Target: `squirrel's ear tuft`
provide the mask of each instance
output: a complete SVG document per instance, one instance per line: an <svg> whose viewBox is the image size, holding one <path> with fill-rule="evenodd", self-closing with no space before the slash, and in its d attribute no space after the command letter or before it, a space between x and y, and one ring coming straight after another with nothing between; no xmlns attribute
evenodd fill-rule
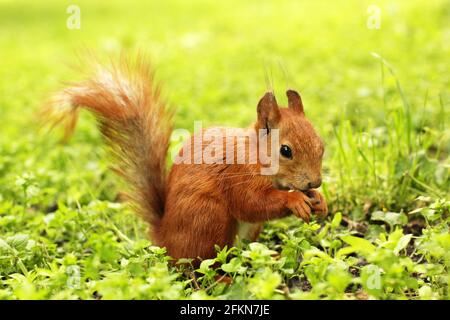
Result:
<svg viewBox="0 0 450 320"><path fill-rule="evenodd" d="M303 104L299 93L294 90L287 90L286 94L288 99L288 104L289 108L291 108L301 113L302 114L304 114Z"/></svg>
<svg viewBox="0 0 450 320"><path fill-rule="evenodd" d="M258 104L257 109L258 118L258 122L261 128L266 128L269 130L276 125L279 121L281 117L279 107L275 98L273 92L267 92L261 99Z"/></svg>

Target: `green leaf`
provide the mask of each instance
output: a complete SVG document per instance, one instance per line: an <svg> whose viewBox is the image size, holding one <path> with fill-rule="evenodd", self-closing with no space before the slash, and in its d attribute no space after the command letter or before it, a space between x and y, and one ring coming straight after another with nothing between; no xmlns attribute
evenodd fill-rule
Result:
<svg viewBox="0 0 450 320"><path fill-rule="evenodd" d="M17 250L22 250L26 248L28 241L29 237L28 235L20 234L16 234L16 235L9 237L6 240L9 245Z"/></svg>
<svg viewBox="0 0 450 320"><path fill-rule="evenodd" d="M381 221L386 223L392 228L396 225L402 225L407 223L407 217L404 213L386 212L381 211L377 211L372 213L371 218L372 221Z"/></svg>
<svg viewBox="0 0 450 320"><path fill-rule="evenodd" d="M334 216L332 222L331 221L331 226L334 230L335 229L339 227L342 219L342 214L341 212L337 212Z"/></svg>
<svg viewBox="0 0 450 320"><path fill-rule="evenodd" d="M354 253L356 250L355 248L351 246L347 246L347 247L342 248L338 250L336 254L336 258L339 259L343 256Z"/></svg>
<svg viewBox="0 0 450 320"><path fill-rule="evenodd" d="M11 246L4 240L0 238L0 250L7 251L8 251L12 250Z"/></svg>
<svg viewBox="0 0 450 320"><path fill-rule="evenodd" d="M278 273L273 271L267 268L262 272L257 273L254 278L250 279L248 287L250 291L256 298L261 299L270 299L273 297L275 289L280 285L281 281L281 277Z"/></svg>
<svg viewBox="0 0 450 320"><path fill-rule="evenodd" d="M246 267L242 267L242 262L239 258L235 257L231 259L229 263L224 264L223 263L221 267L223 271L230 273L234 273L240 271L245 271Z"/></svg>
<svg viewBox="0 0 450 320"><path fill-rule="evenodd" d="M341 236L341 239L352 247L355 251L360 253L363 254L369 254L375 251L376 247L369 241L362 238L361 238L348 235L344 236Z"/></svg>
<svg viewBox="0 0 450 320"><path fill-rule="evenodd" d="M210 272L211 271L210 266L212 266L216 261L216 259L206 259L201 262L200 267L196 270L199 272L203 274L206 274Z"/></svg>
<svg viewBox="0 0 450 320"><path fill-rule="evenodd" d="M343 293L344 291L351 282L352 278L348 272L343 268L335 265L331 265L328 270L327 272L327 276L326 278L330 285L335 288L336 291Z"/></svg>
<svg viewBox="0 0 450 320"><path fill-rule="evenodd" d="M402 236L399 240L394 250L394 252L397 256L399 253L399 252L405 248L411 240L412 236L412 234L409 234Z"/></svg>

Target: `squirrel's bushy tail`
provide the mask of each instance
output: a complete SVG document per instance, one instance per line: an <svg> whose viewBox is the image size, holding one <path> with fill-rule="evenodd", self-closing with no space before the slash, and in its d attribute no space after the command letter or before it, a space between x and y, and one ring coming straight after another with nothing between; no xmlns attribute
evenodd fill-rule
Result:
<svg viewBox="0 0 450 320"><path fill-rule="evenodd" d="M128 59L121 59L119 63L106 67L100 64L94 64L93 74L87 79L66 88L54 96L49 107L45 108L44 115L50 118L52 123L66 122L66 139L74 130L80 108L87 109L96 117L100 131L117 160L117 171L123 176L130 187L129 197L145 220L155 228L164 212L166 168L166 160L172 129L172 112L161 98L159 86L155 84L152 69L144 57L138 56L132 60Z"/></svg>

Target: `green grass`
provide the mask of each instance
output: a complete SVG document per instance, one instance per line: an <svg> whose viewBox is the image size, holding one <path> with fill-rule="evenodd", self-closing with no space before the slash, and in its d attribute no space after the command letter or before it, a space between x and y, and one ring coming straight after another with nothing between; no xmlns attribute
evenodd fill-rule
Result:
<svg viewBox="0 0 450 320"><path fill-rule="evenodd" d="M381 29L367 29L367 8L374 1L195 1L111 1L100 3L77 1L81 9L81 30L68 30L66 8L72 1L0 1L0 289L0 298L5 299L168 299L172 298L345 299L450 299L449 170L450 132L448 126L449 110L450 2L445 0L375 1L381 10ZM306 224L293 217L267 223L258 242L220 251L216 260L224 263L220 269L211 269L215 260L205 260L197 271L200 277L194 282L190 271L170 266L164 249L152 246L146 235L146 226L127 206L116 199L123 185L108 168L109 159L91 116L83 114L75 136L67 145L58 144L58 134L48 134L38 129L35 113L51 92L61 87L61 82L76 79L80 74L68 67L85 47L104 55L116 55L122 50L144 50L151 55L167 97L177 108L176 127L192 130L194 120L202 120L207 125L246 126L255 119L256 103L266 89L268 77L282 103L284 89L291 87L301 91L307 114L326 142L323 189L332 213L324 222L316 221ZM231 285L215 281L215 275L224 273L234 278Z"/></svg>

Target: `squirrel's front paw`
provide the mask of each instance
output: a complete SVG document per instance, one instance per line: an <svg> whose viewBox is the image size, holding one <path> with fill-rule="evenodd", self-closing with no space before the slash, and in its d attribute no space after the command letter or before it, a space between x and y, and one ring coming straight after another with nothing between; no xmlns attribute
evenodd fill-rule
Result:
<svg viewBox="0 0 450 320"><path fill-rule="evenodd" d="M325 217L328 213L328 207L326 201L324 197L319 191L313 189L306 191L306 195L311 199L309 199L311 204L312 213L316 214L321 218Z"/></svg>
<svg viewBox="0 0 450 320"><path fill-rule="evenodd" d="M302 192L294 191L293 192L289 192L289 197L287 205L288 209L291 210L294 215L304 220L304 221L309 223L310 219L312 203L310 201L309 197Z"/></svg>

